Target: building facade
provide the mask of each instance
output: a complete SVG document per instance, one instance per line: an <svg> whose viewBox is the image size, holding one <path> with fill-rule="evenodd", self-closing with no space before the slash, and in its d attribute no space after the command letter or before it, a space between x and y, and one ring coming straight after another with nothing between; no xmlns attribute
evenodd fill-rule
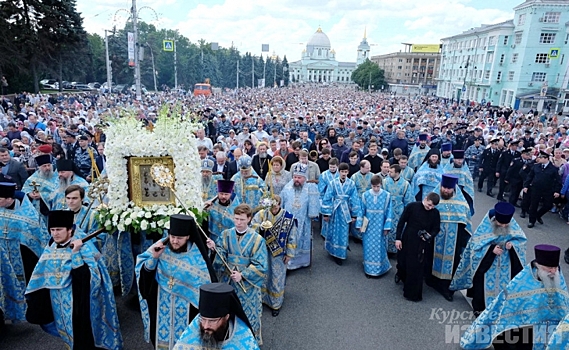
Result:
<svg viewBox="0 0 569 350"><path fill-rule="evenodd" d="M364 38L358 47L357 56L357 62L340 62L336 60L336 51L332 49L330 41L327 35L319 27L308 42L301 56L301 60L289 63L290 79L293 83L303 82L332 83L341 83L345 84L352 83L351 77L352 73L360 63L362 63L369 57L370 49L365 33Z"/></svg>
<svg viewBox="0 0 569 350"><path fill-rule="evenodd" d="M567 71L569 66L566 47L569 39L569 2L561 0L527 0L514 8L514 19L493 25L483 25L454 36L442 39L442 62L438 78L437 95L466 102L472 101L510 107L524 111L549 109L553 111L563 109L566 103L568 78Z"/></svg>
<svg viewBox="0 0 569 350"><path fill-rule="evenodd" d="M440 53L411 52L407 47L405 52L400 52L374 56L370 60L377 64L380 68L384 70L384 77L389 86L389 90L401 94L434 94L437 88L436 81L440 65L441 57Z"/></svg>

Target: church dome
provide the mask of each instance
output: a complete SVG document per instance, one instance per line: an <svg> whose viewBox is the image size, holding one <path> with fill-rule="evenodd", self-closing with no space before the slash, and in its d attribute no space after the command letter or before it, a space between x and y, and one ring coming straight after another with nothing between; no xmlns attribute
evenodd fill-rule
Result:
<svg viewBox="0 0 569 350"><path fill-rule="evenodd" d="M331 46L330 41L327 35L323 32L321 28L319 27L318 29L313 35L310 39L307 45L310 46L321 47L330 48Z"/></svg>

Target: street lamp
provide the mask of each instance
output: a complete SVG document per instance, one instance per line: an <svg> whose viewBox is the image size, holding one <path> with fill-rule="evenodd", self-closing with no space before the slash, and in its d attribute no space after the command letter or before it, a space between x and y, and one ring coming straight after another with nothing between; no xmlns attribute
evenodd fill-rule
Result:
<svg viewBox="0 0 569 350"><path fill-rule="evenodd" d="M465 70L464 78L462 87L458 90L457 95L457 102L460 106L461 97L461 93L464 89L464 92L466 92L466 87L465 82L466 84L466 79L467 69L469 65L470 56L468 56L467 60L463 68L462 64L459 68L461 69L464 68Z"/></svg>

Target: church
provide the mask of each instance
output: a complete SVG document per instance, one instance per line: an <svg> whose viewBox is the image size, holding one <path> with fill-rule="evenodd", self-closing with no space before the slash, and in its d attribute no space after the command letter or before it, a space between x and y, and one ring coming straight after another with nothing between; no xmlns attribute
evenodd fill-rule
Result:
<svg viewBox="0 0 569 350"><path fill-rule="evenodd" d="M370 57L370 46L367 41L366 33L364 31L364 37L358 47L357 54L357 62L339 62L335 59L336 54L335 50L331 48L331 44L329 38L319 27L310 39L302 53L301 60L289 63L290 76L291 82L301 82L336 83L345 84L352 83L351 76L356 67Z"/></svg>

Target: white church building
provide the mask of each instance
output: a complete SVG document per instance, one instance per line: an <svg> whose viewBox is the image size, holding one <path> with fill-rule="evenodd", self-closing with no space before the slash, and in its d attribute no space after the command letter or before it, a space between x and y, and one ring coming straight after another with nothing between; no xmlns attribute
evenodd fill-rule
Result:
<svg viewBox="0 0 569 350"><path fill-rule="evenodd" d="M308 42L302 53L301 60L289 63L290 80L295 83L302 82L333 83L352 83L351 76L356 67L370 57L370 46L367 41L366 34L364 31L364 37L359 46L357 52L357 62L340 62L335 59L336 54L335 50L331 48L331 44L327 35L323 31L319 27Z"/></svg>

